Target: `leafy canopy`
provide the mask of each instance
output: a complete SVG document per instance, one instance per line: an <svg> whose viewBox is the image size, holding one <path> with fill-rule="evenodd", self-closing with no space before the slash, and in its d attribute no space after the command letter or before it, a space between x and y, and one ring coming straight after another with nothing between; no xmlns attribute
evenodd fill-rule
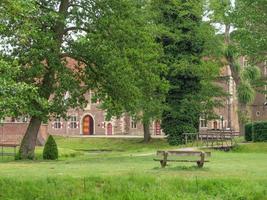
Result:
<svg viewBox="0 0 267 200"><path fill-rule="evenodd" d="M39 97L46 100L46 107L41 106L39 102L29 104L32 116L45 120L51 116L59 115L65 116L67 109L79 106L84 107L87 102L84 94L89 90L95 90L95 99L99 99L103 103L102 108L108 111L108 116L118 116L124 112L136 112L141 109L139 99L144 99L146 93L150 95L147 91L153 91L166 88L166 83L158 77L164 67L156 62L161 54L160 46L154 42L154 36L149 21L144 18L144 2L126 0L122 1L110 0L55 0L51 1L45 0L40 1L30 0L13 0L9 1L1 1L0 8L0 21L1 53L6 60L14 60L22 67L17 80L36 88ZM76 66L70 66L69 62L74 62Z"/></svg>

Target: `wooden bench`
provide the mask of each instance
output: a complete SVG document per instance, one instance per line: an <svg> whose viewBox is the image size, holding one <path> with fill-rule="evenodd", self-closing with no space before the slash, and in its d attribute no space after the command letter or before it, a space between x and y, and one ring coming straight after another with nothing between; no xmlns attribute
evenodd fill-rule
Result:
<svg viewBox="0 0 267 200"><path fill-rule="evenodd" d="M18 146L19 146L21 145L15 142L7 142L1 141L0 144L1 150L0 154L3 160L3 156L14 156L15 159L16 154L16 150ZM13 148L13 152L4 152L4 147Z"/></svg>
<svg viewBox="0 0 267 200"><path fill-rule="evenodd" d="M204 164L204 162L210 162L207 160L205 160L205 156L209 157L211 156L211 152L197 151L182 151L176 150L178 151L171 150L173 151L157 151L157 156L161 157L159 158L155 158L154 161L160 161L161 167L164 168L167 164L167 162L196 162L198 166L198 167L202 168ZM168 156L187 157L197 156L200 157L198 160L186 159L169 159Z"/></svg>

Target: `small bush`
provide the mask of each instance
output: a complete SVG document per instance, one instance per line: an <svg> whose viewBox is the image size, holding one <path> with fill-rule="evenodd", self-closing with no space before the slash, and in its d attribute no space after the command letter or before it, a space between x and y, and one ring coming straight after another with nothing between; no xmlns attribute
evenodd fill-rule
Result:
<svg viewBox="0 0 267 200"><path fill-rule="evenodd" d="M252 141L252 123L249 123L245 125L245 140L248 141Z"/></svg>
<svg viewBox="0 0 267 200"><path fill-rule="evenodd" d="M57 145L54 139L50 134L45 145L43 152L43 159L48 160L54 160L58 159L58 150Z"/></svg>

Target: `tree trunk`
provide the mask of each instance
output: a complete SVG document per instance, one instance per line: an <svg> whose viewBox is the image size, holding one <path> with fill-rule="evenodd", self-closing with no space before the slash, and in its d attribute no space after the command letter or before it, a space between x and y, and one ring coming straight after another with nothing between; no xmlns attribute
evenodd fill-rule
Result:
<svg viewBox="0 0 267 200"><path fill-rule="evenodd" d="M38 133L41 125L41 120L36 117L32 117L31 119L28 127L21 143L19 153L19 158L22 159L33 159L34 157L34 152L37 140Z"/></svg>
<svg viewBox="0 0 267 200"><path fill-rule="evenodd" d="M144 137L144 142L147 143L151 140L150 128L150 124L149 121L144 121L143 123Z"/></svg>
<svg viewBox="0 0 267 200"><path fill-rule="evenodd" d="M239 102L241 101L238 98L238 117L239 131L241 135L244 135L244 128L246 120L244 119L246 118L248 114L247 110L247 106ZM235 64L235 60L233 56L234 55L227 55L226 58L231 71L231 75L235 83L237 89L239 86L241 81L239 72L235 71L234 64ZM231 43L230 36L230 32L231 26L228 24L226 24L225 27L224 40L225 38L225 43L228 47ZM230 113L230 108L229 111Z"/></svg>

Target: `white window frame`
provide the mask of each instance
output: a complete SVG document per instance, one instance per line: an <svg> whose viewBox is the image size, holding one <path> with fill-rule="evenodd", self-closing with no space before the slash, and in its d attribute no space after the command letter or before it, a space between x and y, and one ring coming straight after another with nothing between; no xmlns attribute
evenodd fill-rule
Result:
<svg viewBox="0 0 267 200"><path fill-rule="evenodd" d="M77 129L78 127L78 119L77 115L71 115L69 119L69 128L72 129Z"/></svg>
<svg viewBox="0 0 267 200"><path fill-rule="evenodd" d="M133 129L137 129L137 120L133 117L131 117L131 128Z"/></svg>
<svg viewBox="0 0 267 200"><path fill-rule="evenodd" d="M200 118L200 128L207 128L208 126L207 120L204 118Z"/></svg>
<svg viewBox="0 0 267 200"><path fill-rule="evenodd" d="M62 125L61 118L57 117L59 118L55 118L53 124L53 128L56 129L61 129L62 127Z"/></svg>

